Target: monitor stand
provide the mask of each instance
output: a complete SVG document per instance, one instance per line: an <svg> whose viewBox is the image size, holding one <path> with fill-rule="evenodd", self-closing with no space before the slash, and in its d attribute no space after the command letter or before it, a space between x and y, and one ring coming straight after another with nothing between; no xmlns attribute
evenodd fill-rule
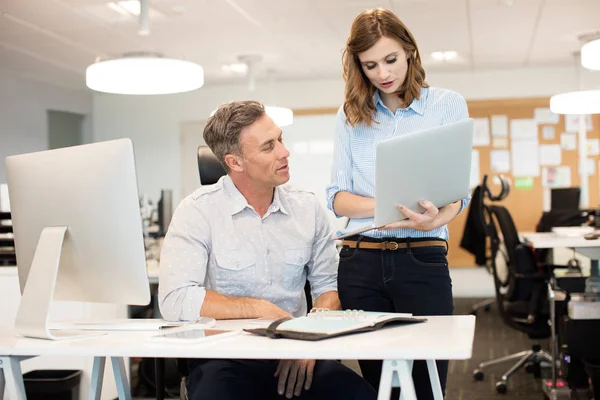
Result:
<svg viewBox="0 0 600 400"><path fill-rule="evenodd" d="M20 336L54 340L80 338L104 334L99 332L59 330L49 330L48 317L55 290L63 243L68 227L64 226L45 227L41 233L35 252L21 299L15 322L15 330Z"/></svg>

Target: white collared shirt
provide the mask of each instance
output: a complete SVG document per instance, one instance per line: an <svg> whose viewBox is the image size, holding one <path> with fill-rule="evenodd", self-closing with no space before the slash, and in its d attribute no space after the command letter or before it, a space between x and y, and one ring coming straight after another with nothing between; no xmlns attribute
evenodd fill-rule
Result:
<svg viewBox="0 0 600 400"><path fill-rule="evenodd" d="M273 201L262 219L236 187L229 176L224 176L216 184L200 188L181 202L174 214L161 250L159 286L159 303L162 316L168 320L191 321L198 318L207 290L213 290L228 296L261 298L269 301L297 317L307 313L304 289L306 278L310 281L313 300L325 292L337 290L337 270L339 257L332 239L334 231L326 212L312 193L294 189L286 185L275 188Z"/></svg>

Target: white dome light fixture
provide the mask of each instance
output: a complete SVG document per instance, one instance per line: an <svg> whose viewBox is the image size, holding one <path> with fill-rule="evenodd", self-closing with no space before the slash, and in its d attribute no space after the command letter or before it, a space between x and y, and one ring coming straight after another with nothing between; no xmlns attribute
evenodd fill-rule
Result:
<svg viewBox="0 0 600 400"><path fill-rule="evenodd" d="M197 89L204 85L204 72L201 66L192 62L178 59L166 58L157 53L141 52L143 53L126 53L122 57L105 59L100 59L86 69L86 83L89 88L96 91L116 94L147 95L168 94L185 92Z"/></svg>
<svg viewBox="0 0 600 400"><path fill-rule="evenodd" d="M289 108L273 106L266 105L265 110L266 114L280 127L288 126L293 124L293 111Z"/></svg>
<svg viewBox="0 0 600 400"><path fill-rule="evenodd" d="M553 113L558 114L595 114L600 113L600 90L582 90L558 94L551 97L550 102L550 108Z"/></svg>
<svg viewBox="0 0 600 400"><path fill-rule="evenodd" d="M596 38L595 40L592 40L584 44L581 49L581 62L582 66L588 69L593 70L600 70L600 38Z"/></svg>

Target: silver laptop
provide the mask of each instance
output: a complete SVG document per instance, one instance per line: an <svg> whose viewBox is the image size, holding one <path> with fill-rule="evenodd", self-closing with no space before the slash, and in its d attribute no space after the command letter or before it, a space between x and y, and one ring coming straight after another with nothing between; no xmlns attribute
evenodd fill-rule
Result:
<svg viewBox="0 0 600 400"><path fill-rule="evenodd" d="M412 132L378 142L376 150L375 181L375 209L374 222L359 229L340 235L335 239L341 239L381 227L406 218L396 207L401 204L414 211L421 212L425 210L417 203L421 200L431 201L438 208L465 198L470 194L470 177L474 122L471 118L420 131Z"/></svg>

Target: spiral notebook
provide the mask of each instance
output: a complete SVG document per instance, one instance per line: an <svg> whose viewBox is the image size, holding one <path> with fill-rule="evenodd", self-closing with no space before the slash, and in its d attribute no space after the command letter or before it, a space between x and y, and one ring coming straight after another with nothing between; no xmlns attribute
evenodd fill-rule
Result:
<svg viewBox="0 0 600 400"><path fill-rule="evenodd" d="M350 334L378 330L384 326L425 322L427 318L416 317L406 313L390 313L355 311L318 311L299 318L285 318L274 321L267 328L257 328L243 329L248 332L272 338L286 338L304 340L320 340Z"/></svg>

